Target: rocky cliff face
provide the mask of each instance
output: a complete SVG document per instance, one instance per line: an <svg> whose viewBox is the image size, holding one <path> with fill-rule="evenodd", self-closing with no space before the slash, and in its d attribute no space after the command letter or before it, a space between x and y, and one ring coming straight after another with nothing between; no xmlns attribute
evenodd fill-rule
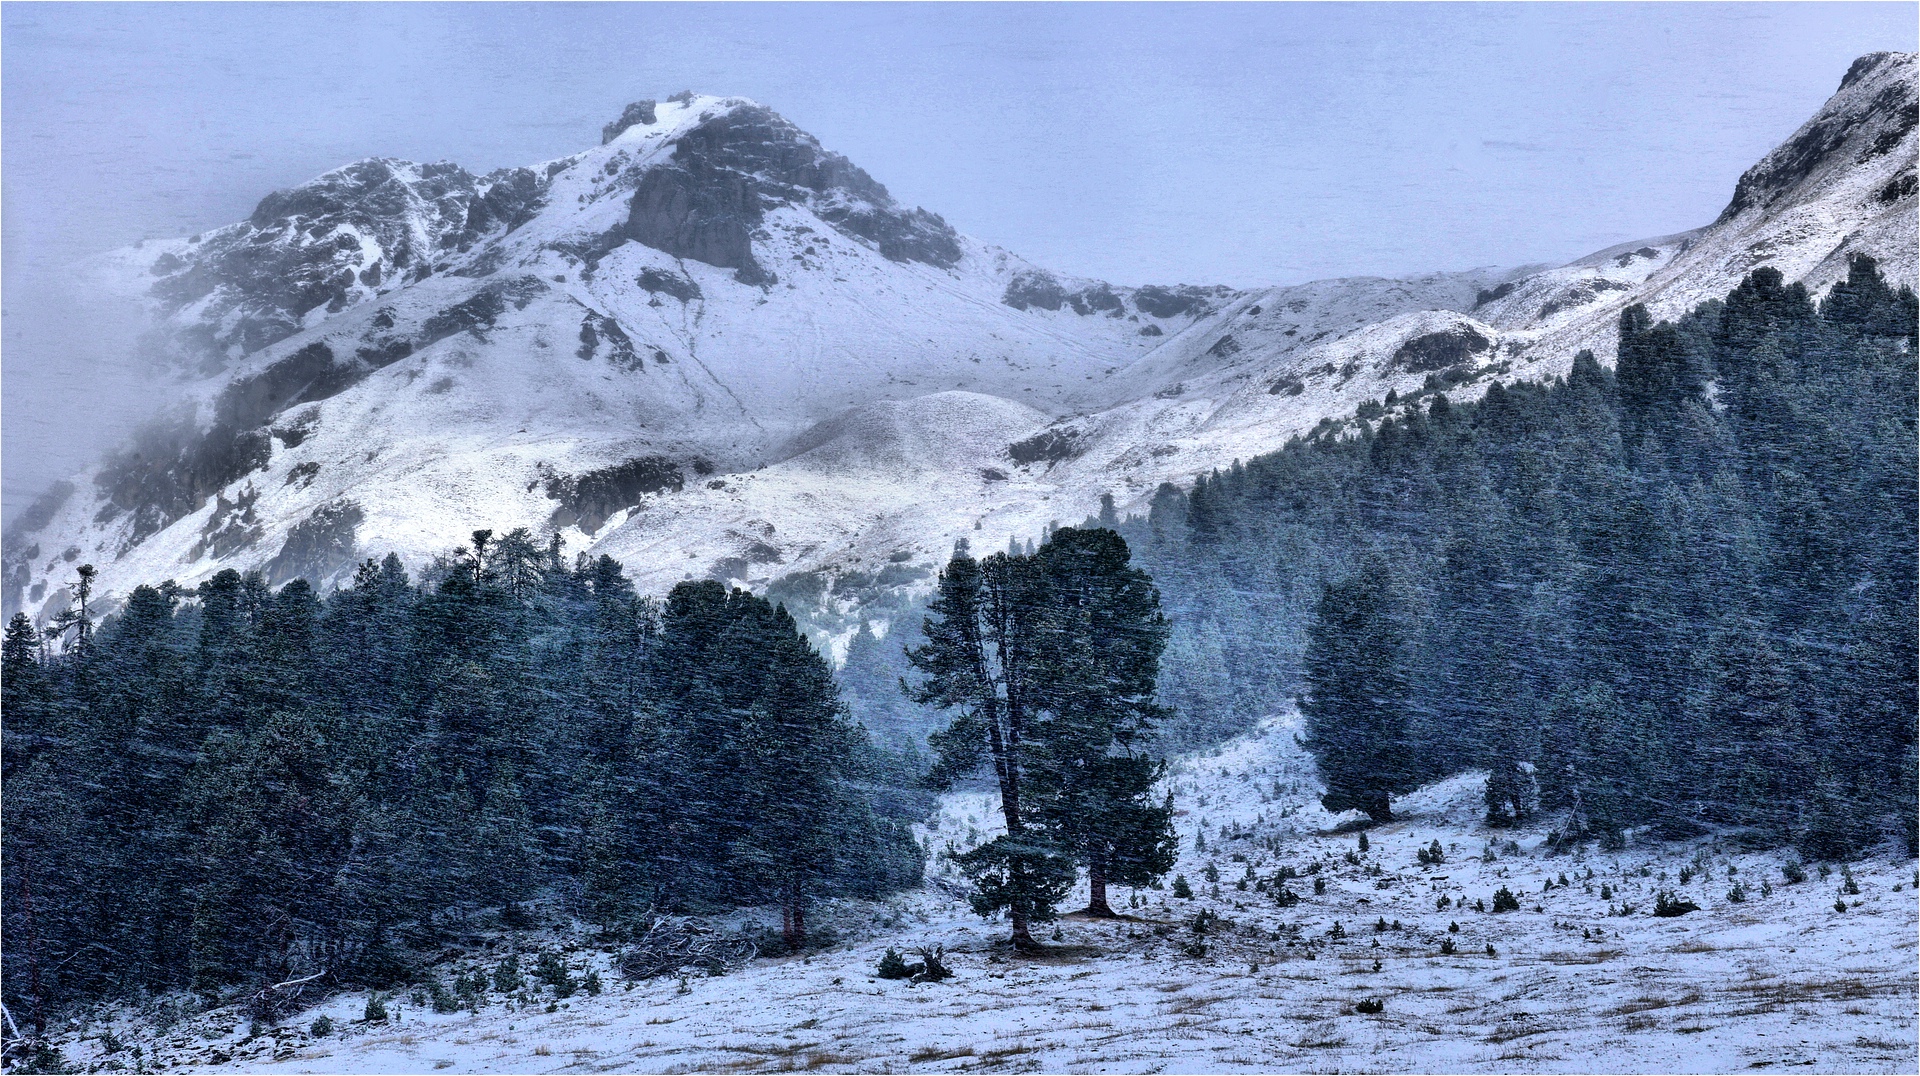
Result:
<svg viewBox="0 0 1920 1076"><path fill-rule="evenodd" d="M990 547L1090 513L1103 493L1136 510L1159 486L1308 435L1326 435L1440 392L1471 396L1495 380L1554 376L1582 346L1610 356L1618 310L1636 301L1670 317L1768 264L1818 290L1839 277L1851 253L1873 254L1898 282L1915 282L1915 58L1879 53L1855 64L1833 99L1794 136L1738 180L1726 213L1703 229L1625 244L1560 267L1331 281L1252 291L1188 285L1127 288L1052 272L960 235L933 213L899 204L877 180L768 109L745 99L686 95L628 106L590 150L549 163L476 176L454 165L365 160L265 198L250 219L195 238L148 244L104 259L101 274L150 304L158 349L182 372L180 409L28 510L5 541L4 604L47 618L63 608L74 564L95 563L106 607L137 583L174 578L189 586L226 566L333 582L360 557L392 551L419 565L478 526L558 532L569 550L612 553L648 588L710 575L851 608L924 583L958 537Z"/></svg>
<svg viewBox="0 0 1920 1076"><path fill-rule="evenodd" d="M166 356L185 368L214 373L239 358L283 340L311 324L383 292L447 270L446 260L525 224L540 208L546 177L534 169L509 169L478 177L453 164L422 164L378 158L353 163L301 186L265 196L248 220L187 241L153 259L148 272L155 278L147 291L161 322L157 341Z"/></svg>

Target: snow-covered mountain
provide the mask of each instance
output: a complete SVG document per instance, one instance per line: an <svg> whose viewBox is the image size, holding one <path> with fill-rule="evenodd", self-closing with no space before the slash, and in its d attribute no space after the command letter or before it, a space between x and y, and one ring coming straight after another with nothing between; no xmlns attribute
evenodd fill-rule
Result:
<svg viewBox="0 0 1920 1076"><path fill-rule="evenodd" d="M1635 301L1672 316L1766 264L1819 290L1843 273L1849 253L1871 253L1896 280L1915 283L1915 57L1877 53L1857 61L1822 112L1740 179L1725 214L1693 232L1622 245L1561 267L1329 281L1252 291L1188 286L1126 288L1057 274L957 233L934 213L901 205L861 169L754 101L687 95L631 105L591 150L541 165L476 176L455 165L364 160L264 199L249 219L203 235L122 250L97 263L100 284L137 293L154 313L153 347L182 377L181 409L26 511L5 542L4 604L47 618L68 605L74 565L95 563L106 605L135 585L171 577L191 586L227 565L336 583L359 558L392 550L417 566L479 527L559 530L569 550L611 553L649 590L705 576L856 601L887 589L919 587L960 536L990 547L1090 513L1104 492L1135 508L1160 485L1278 446L1369 403L1437 387L1472 396L1492 380L1552 376L1583 346L1608 356L1618 310Z"/></svg>

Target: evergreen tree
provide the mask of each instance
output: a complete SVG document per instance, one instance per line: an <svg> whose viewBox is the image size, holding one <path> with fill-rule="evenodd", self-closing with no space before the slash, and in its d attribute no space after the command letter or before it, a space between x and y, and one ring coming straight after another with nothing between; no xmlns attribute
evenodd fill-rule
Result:
<svg viewBox="0 0 1920 1076"><path fill-rule="evenodd" d="M959 711L947 727L929 738L937 759L929 780L944 786L988 763L998 786L1007 833L961 857L960 863L978 888L974 907L984 915L1003 907L1009 913L1015 947L1036 948L1029 924L1047 921L1074 876L1071 861L1029 824L1022 806L1044 666L1039 661L1037 630L1043 618L1045 598L1039 573L1027 555L995 554L981 563L970 556L964 546L958 546L943 573L923 628L925 642L907 655L923 679L907 688L913 701L940 710Z"/></svg>
<svg viewBox="0 0 1920 1076"><path fill-rule="evenodd" d="M1164 772L1164 762L1144 754L1145 744L1165 711L1153 700L1167 628L1153 584L1144 572L1132 566L1126 542L1111 530L1062 528L1053 532L1036 554L1046 612L1035 643L1036 663L1046 671L1038 682L1029 799L1034 824L1086 865L1092 890L1088 914L1112 918L1107 883L1149 885L1171 868L1177 853L1169 804L1153 799L1152 789Z"/></svg>
<svg viewBox="0 0 1920 1076"><path fill-rule="evenodd" d="M1307 693L1301 706L1307 717L1305 742L1314 755L1328 790L1322 800L1328 810L1337 812L1357 808L1376 821L1391 821L1390 796L1410 790L1417 766L1411 756L1407 724L1411 695L1403 662L1404 635L1390 592L1392 576L1384 561L1375 556L1352 579L1328 585L1317 608L1305 657Z"/></svg>

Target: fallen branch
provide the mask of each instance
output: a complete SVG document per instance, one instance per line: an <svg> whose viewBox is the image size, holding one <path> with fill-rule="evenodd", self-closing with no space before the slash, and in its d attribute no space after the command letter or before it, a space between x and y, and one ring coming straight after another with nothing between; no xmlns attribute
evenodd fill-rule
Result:
<svg viewBox="0 0 1920 1076"><path fill-rule="evenodd" d="M621 952L617 965L627 979L642 980L692 969L716 973L746 964L758 956L758 947L750 938L724 936L699 926L690 920L662 917L654 920L641 938Z"/></svg>

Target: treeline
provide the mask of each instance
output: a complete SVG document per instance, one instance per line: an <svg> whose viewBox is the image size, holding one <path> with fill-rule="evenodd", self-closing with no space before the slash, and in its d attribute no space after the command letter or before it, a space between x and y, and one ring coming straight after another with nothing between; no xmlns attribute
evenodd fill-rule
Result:
<svg viewBox="0 0 1920 1076"><path fill-rule="evenodd" d="M651 910L697 912L750 903L784 907L787 943L803 944L807 901L828 894L873 895L919 883L924 859L905 826L928 806L912 774L872 748L844 711L829 668L781 608L713 582L681 584L662 603L640 598L611 558L563 564L557 548L483 531L414 582L393 557L363 565L351 586L323 599L301 580L273 592L259 576L225 571L193 591L169 584L136 588L120 613L95 628L82 605L56 627L59 647L16 616L4 640L4 991L9 1011L36 1022L70 1001L183 986L210 992L326 971L344 981L404 981L409 957L450 937L463 913L557 894L567 912L612 925Z"/></svg>
<svg viewBox="0 0 1920 1076"><path fill-rule="evenodd" d="M1332 805L1386 815L1390 795L1464 768L1487 768L1490 818L1509 822L1545 809L1563 814L1566 835L1615 837L1631 826L1678 836L1711 827L1797 843L1813 855L1847 855L1902 827L1912 850L1916 807L1916 302L1911 290L1892 291L1867 258L1819 304L1771 269L1756 270L1729 297L1657 326L1639 306L1622 314L1617 368L1608 371L1583 352L1564 380L1490 387L1482 400L1462 406L1433 391L1363 406L1350 435L1333 423L1275 453L1203 478L1188 495L1164 487L1149 516L1122 525L1167 593L1176 630L1168 647L1162 697L1185 715L1176 732L1195 742L1231 732L1300 695Z"/></svg>

